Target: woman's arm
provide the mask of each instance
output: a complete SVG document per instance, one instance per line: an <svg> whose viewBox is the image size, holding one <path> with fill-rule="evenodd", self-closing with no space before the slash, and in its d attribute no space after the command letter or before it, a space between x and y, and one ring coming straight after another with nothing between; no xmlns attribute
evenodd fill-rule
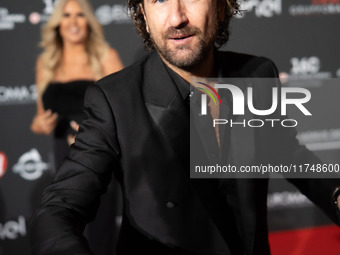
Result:
<svg viewBox="0 0 340 255"><path fill-rule="evenodd" d="M115 49L111 48L108 51L107 55L102 59L101 63L104 76L105 76L118 71L124 68L123 64L120 58L118 53Z"/></svg>
<svg viewBox="0 0 340 255"><path fill-rule="evenodd" d="M41 97L41 95L38 95L36 102L37 107L37 111L34 117L33 118L31 125L31 131L37 134L42 134L49 135L54 129L57 123L57 119L58 117L57 113L53 113L50 109L46 110L44 108L43 103ZM38 93L40 93L39 85L40 87L43 76L42 63L41 57L39 57L36 64L36 85L38 89Z"/></svg>

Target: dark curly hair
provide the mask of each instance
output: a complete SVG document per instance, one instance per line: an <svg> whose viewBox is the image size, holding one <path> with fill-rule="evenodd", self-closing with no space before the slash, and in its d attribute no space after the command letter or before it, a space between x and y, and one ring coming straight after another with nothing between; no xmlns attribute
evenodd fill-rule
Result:
<svg viewBox="0 0 340 255"><path fill-rule="evenodd" d="M146 24L141 8L140 4L144 0L128 0L128 8L132 19L136 26L139 35L141 36L146 48L149 49L154 49L154 46L149 34L146 29ZM228 41L230 33L229 30L229 24L232 17L240 12L239 8L240 6L238 0L226 0L225 11L225 16L223 21L219 23L219 29L215 44L218 49L220 47ZM222 2L223 0L217 0Z"/></svg>

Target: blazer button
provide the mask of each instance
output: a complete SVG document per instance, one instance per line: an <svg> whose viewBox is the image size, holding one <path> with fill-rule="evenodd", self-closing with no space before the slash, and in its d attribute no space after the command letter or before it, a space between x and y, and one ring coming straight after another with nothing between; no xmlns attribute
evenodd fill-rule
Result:
<svg viewBox="0 0 340 255"><path fill-rule="evenodd" d="M167 208L171 208L170 209L175 207L178 205L176 203L172 201L168 201L166 204Z"/></svg>

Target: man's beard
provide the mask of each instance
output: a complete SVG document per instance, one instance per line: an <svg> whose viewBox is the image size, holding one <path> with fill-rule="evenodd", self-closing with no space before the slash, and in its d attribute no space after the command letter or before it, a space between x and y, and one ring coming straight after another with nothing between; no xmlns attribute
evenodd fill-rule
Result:
<svg viewBox="0 0 340 255"><path fill-rule="evenodd" d="M207 54L213 46L217 35L218 27L217 21L207 34L204 37L201 30L195 27L184 26L183 28L177 29L173 27L169 28L166 32L161 35L161 40L155 39L152 33L150 35L152 41L156 49L159 53L166 61L175 66L182 69L187 70L197 65L202 62ZM193 35L199 39L193 46L185 45L179 45L172 48L167 46L167 42L169 39L180 35Z"/></svg>

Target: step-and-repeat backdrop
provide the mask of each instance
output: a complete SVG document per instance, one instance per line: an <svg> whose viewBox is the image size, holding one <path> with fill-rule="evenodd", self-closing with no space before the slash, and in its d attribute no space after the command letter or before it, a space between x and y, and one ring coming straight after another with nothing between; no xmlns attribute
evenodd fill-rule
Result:
<svg viewBox="0 0 340 255"><path fill-rule="evenodd" d="M41 28L52 12L56 0L36 0L32 1L0 0L0 112L1 121L0 130L0 255L29 254L29 245L28 238L30 217L39 203L41 193L54 175L51 137L36 135L30 132L30 124L35 112L35 102L37 95L35 83L35 61L41 50L38 46ZM230 41L223 49L237 51L269 57L275 62L282 77L299 77L311 80L330 78L340 78L340 38L339 33L340 11L340 0L244 0L242 6L246 13L232 22L232 35ZM270 231L283 231L332 224L327 217L306 198L285 180L271 180L270 192L268 196L269 224ZM104 29L107 40L119 53L124 65L129 65L146 53L141 42L127 13L126 1L92 0L92 4L96 15ZM340 157L340 125L333 121L331 125L321 125L311 130L307 128L299 130L300 141L308 145L325 161L337 161ZM339 107L337 90L319 86L310 87L316 98L311 101L318 107L323 107L325 102L332 102L328 117L335 119L339 116L337 107Z"/></svg>

